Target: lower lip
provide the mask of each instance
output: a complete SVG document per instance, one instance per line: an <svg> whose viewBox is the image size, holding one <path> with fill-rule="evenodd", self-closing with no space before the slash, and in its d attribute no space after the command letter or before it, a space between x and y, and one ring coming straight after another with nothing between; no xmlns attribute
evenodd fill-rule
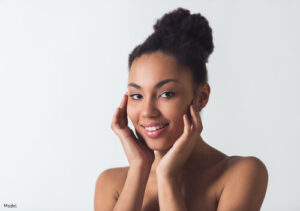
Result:
<svg viewBox="0 0 300 211"><path fill-rule="evenodd" d="M163 128L156 130L152 131L148 131L144 128L145 133L150 137L153 138L158 137L161 133L162 135L162 131L163 132L167 129L168 125Z"/></svg>

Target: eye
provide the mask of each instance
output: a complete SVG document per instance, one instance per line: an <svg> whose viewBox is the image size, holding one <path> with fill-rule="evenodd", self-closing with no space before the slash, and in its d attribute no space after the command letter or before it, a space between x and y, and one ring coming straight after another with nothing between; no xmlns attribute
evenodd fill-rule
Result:
<svg viewBox="0 0 300 211"><path fill-rule="evenodd" d="M165 98L170 98L176 94L173 92L168 91L161 94L161 96Z"/></svg>
<svg viewBox="0 0 300 211"><path fill-rule="evenodd" d="M133 94L129 96L134 100L139 100L142 96L139 94Z"/></svg>

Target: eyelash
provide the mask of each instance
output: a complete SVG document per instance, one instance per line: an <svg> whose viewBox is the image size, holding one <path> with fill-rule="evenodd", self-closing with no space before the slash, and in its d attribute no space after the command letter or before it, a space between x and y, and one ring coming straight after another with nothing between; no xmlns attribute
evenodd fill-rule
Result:
<svg viewBox="0 0 300 211"><path fill-rule="evenodd" d="M175 93L170 91L165 91L167 92L163 92L160 96L167 93L171 94L171 96L167 97L163 97L168 99L171 98L175 95ZM138 96L136 95L142 96L139 94L131 94L130 97L134 100L140 100L138 99L134 99L134 96Z"/></svg>

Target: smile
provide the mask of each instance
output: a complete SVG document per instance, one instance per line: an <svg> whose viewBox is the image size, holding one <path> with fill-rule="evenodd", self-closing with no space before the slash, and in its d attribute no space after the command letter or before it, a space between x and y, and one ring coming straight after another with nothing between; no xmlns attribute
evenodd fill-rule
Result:
<svg viewBox="0 0 300 211"><path fill-rule="evenodd" d="M169 124L167 123L163 125L152 126L148 127L143 127L145 132L148 136L152 138L157 137L162 134L162 132L166 131L167 127Z"/></svg>

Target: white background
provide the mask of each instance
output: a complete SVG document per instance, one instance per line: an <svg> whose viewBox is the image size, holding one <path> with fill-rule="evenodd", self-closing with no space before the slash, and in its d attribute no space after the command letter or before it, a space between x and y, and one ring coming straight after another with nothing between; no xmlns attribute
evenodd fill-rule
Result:
<svg viewBox="0 0 300 211"><path fill-rule="evenodd" d="M26 211L93 210L93 202L95 183L98 176L104 169L123 166L127 166L128 162L120 142L110 128L111 118L126 89L128 69L128 54L152 32L154 22L164 14L180 6L188 9L193 13L200 13L207 18L213 30L215 49L209 60L208 67L211 90L210 100L202 113L204 129L201 135L207 143L228 155L255 156L261 159L269 170L269 183L262 210L267 211L292 211L300 210L300 192L299 147L300 103L299 45L300 31L299 1L213 1L209 0L205 1L126 1L58 0L30 1L0 0L0 210L6 210L4 203L18 204L15 210Z"/></svg>

